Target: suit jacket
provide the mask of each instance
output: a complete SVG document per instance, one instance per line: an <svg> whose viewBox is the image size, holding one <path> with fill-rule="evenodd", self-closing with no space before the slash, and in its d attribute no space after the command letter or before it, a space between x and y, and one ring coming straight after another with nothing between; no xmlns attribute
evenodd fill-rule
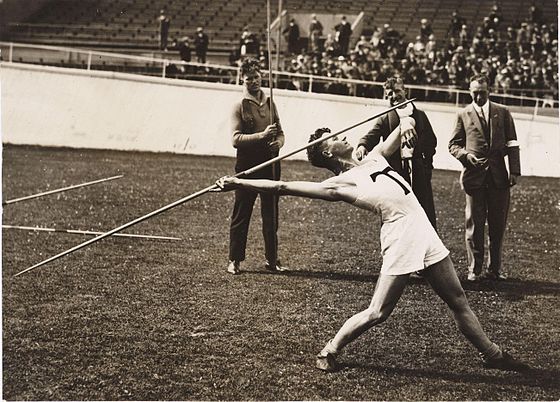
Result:
<svg viewBox="0 0 560 402"><path fill-rule="evenodd" d="M414 107L412 116L416 123L415 128L418 135L418 141L413 154L413 169L419 167L429 170L433 169L432 160L436 151L437 139L425 112ZM391 111L377 119L372 129L363 137L358 141L358 146L363 145L370 152L380 141L382 137L384 141L394 129L400 124L400 120L396 111ZM403 176L403 168L399 149L387 159L391 167Z"/></svg>
<svg viewBox="0 0 560 402"><path fill-rule="evenodd" d="M510 185L504 157L508 155L510 174L520 175L520 167L519 150L514 122L509 110L501 105L490 101L489 112L490 143L486 138L478 114L471 103L458 113L455 128L449 144L449 152L463 164L463 170L461 176L461 183L464 190L468 193L472 190L478 189L484 186L489 173L497 188L506 188ZM488 163L482 167L473 167L467 160L467 153L471 153L478 158L488 158Z"/></svg>

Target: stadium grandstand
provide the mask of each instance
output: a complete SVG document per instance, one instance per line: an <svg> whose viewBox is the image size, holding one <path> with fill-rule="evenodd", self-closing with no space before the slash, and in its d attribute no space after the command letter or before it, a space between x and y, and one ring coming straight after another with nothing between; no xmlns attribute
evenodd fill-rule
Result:
<svg viewBox="0 0 560 402"><path fill-rule="evenodd" d="M545 0L505 2L450 0L383 0L374 2L366 0L302 0L280 2L281 10L272 6L273 62L278 72L277 87L297 90L369 97L382 97L381 84L388 75L401 75L417 99L447 102L465 102L468 76L478 72L488 72L493 84L493 94L504 94L503 103L525 105L558 106L558 2ZM255 55L266 65L267 4L265 0L224 0L220 1L148 0L4 0L0 2L1 16L2 60L61 65L69 67L102 69L170 77L235 83L237 79L235 68L244 55ZM201 26L209 38L208 65L202 67L191 61L192 38ZM336 23L344 15L348 17L353 29L348 52L342 54L328 37L336 37ZM316 14L325 26L320 38L320 50L315 52L310 49L308 26L312 14ZM297 52L288 52L285 33L290 18L299 25L301 36ZM171 20L168 34L170 47L161 50L158 18L162 9ZM67 56L55 56L44 45L104 53L82 56L67 52ZM104 52L139 56L137 59L109 57ZM243 40L249 34L257 45L244 49ZM187 36L191 40L186 58L180 49ZM13 50L24 45L25 50L18 53ZM37 47L34 54L31 45L43 46L42 50Z"/></svg>

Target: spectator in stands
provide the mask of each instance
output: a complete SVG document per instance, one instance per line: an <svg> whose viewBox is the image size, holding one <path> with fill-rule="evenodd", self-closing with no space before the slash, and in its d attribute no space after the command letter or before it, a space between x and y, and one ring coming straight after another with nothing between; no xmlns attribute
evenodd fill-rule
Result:
<svg viewBox="0 0 560 402"><path fill-rule="evenodd" d="M470 37L469 35L468 28L466 24L463 24L460 29L459 33L458 34L459 44L464 47L464 48L468 46Z"/></svg>
<svg viewBox="0 0 560 402"><path fill-rule="evenodd" d="M321 51L320 40L323 34L323 26L320 21L317 20L316 14L312 14L310 23L309 28L309 47L311 53L317 53Z"/></svg>
<svg viewBox="0 0 560 402"><path fill-rule="evenodd" d="M159 46L160 50L167 51L168 45L168 40L170 24L171 19L166 15L165 9L161 9L159 17L157 18L159 26Z"/></svg>
<svg viewBox="0 0 560 402"><path fill-rule="evenodd" d="M368 52L364 49L371 49L371 42L367 39L365 35L361 35L355 46L354 50L363 54L363 53Z"/></svg>
<svg viewBox="0 0 560 402"><path fill-rule="evenodd" d="M539 7L534 4L530 7L529 11L529 15L528 22L530 22L536 24L541 24L543 20L542 17L542 11Z"/></svg>
<svg viewBox="0 0 560 402"><path fill-rule="evenodd" d="M300 50L300 43L299 45L300 38L300 34L299 27L296 22L294 18L291 18L287 27L283 30L283 34L287 35L288 51L289 55L298 54Z"/></svg>
<svg viewBox="0 0 560 402"><path fill-rule="evenodd" d="M427 43L431 34L433 34L433 30L431 25L426 18L422 18L424 19L421 19L420 32L420 36L423 43Z"/></svg>
<svg viewBox="0 0 560 402"><path fill-rule="evenodd" d="M342 16L340 23L336 24L334 28L337 33L336 36L336 40L338 41L340 48L340 54L344 56L348 54L349 47L349 43L352 32L351 24L347 21L346 16Z"/></svg>
<svg viewBox="0 0 560 402"><path fill-rule="evenodd" d="M453 37L457 37L461 28L462 28L464 24L466 29L466 22L464 18L460 16L457 10L455 10L452 14L451 22L448 31L448 36Z"/></svg>
<svg viewBox="0 0 560 402"><path fill-rule="evenodd" d="M401 38L401 37L400 33L388 24L384 24L383 31L383 36L387 45L387 47L392 47L396 46Z"/></svg>
<svg viewBox="0 0 560 402"><path fill-rule="evenodd" d="M192 50L190 44L190 39L188 36L184 36L186 37L182 37L177 43L177 46L181 60L185 62L191 62L191 54Z"/></svg>
<svg viewBox="0 0 560 402"><path fill-rule="evenodd" d="M326 39L323 45L324 46L324 50L329 57L336 57L340 55L340 49L339 42L337 41L333 38L332 34L328 34Z"/></svg>
<svg viewBox="0 0 560 402"><path fill-rule="evenodd" d="M490 20L492 28L495 30L498 30L503 19L498 4L494 4L488 16Z"/></svg>
<svg viewBox="0 0 560 402"><path fill-rule="evenodd" d="M260 47L260 43L256 35L250 31L249 26L245 26L241 36L240 45L240 53L241 57L251 56L256 57L259 53Z"/></svg>
<svg viewBox="0 0 560 402"><path fill-rule="evenodd" d="M428 39L428 41L426 45L425 52L428 59L433 62L435 59L437 48L437 42L436 42L434 34L431 34Z"/></svg>
<svg viewBox="0 0 560 402"><path fill-rule="evenodd" d="M359 140L356 150L356 158L361 161L382 139L386 140L393 130L397 127L404 116L412 118L415 122L415 130L418 136L417 143L413 150L400 148L392 155L387 158L388 163L396 171L409 183L411 183L412 189L434 228L436 228L436 218L431 181L433 166L432 161L436 151L437 139L425 112L421 111L412 104L408 104L403 108L384 115L376 120L372 129ZM384 84L385 95L388 99L391 106L404 102L406 98L406 91L403 79L391 77Z"/></svg>
<svg viewBox="0 0 560 402"><path fill-rule="evenodd" d="M206 57L208 49L209 44L209 40L208 35L204 31L203 27L198 27L194 39L195 51L198 63L206 63Z"/></svg>
<svg viewBox="0 0 560 402"><path fill-rule="evenodd" d="M284 145L284 136L276 107L261 89L261 73L259 62L251 57L242 61L241 72L244 88L243 99L234 105L231 119L232 125L232 142L237 151L235 169L236 173L246 170L277 156L280 148ZM245 259L246 247L249 225L254 205L258 194L245 189L235 190L235 198L230 227L230 241L229 262L227 268L228 272L235 275L240 273L240 264ZM266 262L263 266L269 271L282 271L287 270L278 261L277 238L278 216L278 198L270 194L261 194L260 199ZM280 163L276 163L251 174L247 178L255 178L280 180Z"/></svg>
<svg viewBox="0 0 560 402"><path fill-rule="evenodd" d="M520 172L519 145L517 139L514 121L509 111L504 107L489 101L489 79L482 74L471 78L469 88L473 102L459 113L449 146L450 153L462 163L463 169L461 176L461 185L466 194L465 234L469 268L468 281L479 281L482 277L495 280L506 280L502 270L502 248L510 201L510 187L515 185ZM488 222L490 251L486 273L482 276L484 257L484 236L486 222ZM504 157L508 155L509 173L506 167Z"/></svg>

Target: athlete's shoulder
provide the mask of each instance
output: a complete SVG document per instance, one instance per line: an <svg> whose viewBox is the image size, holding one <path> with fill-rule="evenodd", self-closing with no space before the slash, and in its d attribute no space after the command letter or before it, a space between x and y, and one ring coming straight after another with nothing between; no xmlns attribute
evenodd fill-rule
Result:
<svg viewBox="0 0 560 402"><path fill-rule="evenodd" d="M378 147L377 145L373 150L364 157L362 161L362 164L368 164L375 163L379 164L388 163L385 157L381 154L379 145Z"/></svg>

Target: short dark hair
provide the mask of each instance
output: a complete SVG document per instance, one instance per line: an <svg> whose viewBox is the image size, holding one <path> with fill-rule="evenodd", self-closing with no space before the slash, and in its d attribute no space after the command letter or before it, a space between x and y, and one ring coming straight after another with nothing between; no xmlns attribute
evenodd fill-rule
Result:
<svg viewBox="0 0 560 402"><path fill-rule="evenodd" d="M253 72L260 73L260 66L259 61L253 58L248 58L244 60L243 61L241 65L241 74L242 76Z"/></svg>
<svg viewBox="0 0 560 402"><path fill-rule="evenodd" d="M404 87L404 82L402 78L398 77L390 77L385 81L384 86L383 84L384 89L393 89L397 86L400 85Z"/></svg>
<svg viewBox="0 0 560 402"><path fill-rule="evenodd" d="M477 75L473 75L470 79L469 84L476 81L477 82L480 84L484 84L485 82L488 86L490 85L490 81L487 75L483 74L475 74Z"/></svg>
<svg viewBox="0 0 560 402"><path fill-rule="evenodd" d="M319 142L313 145L312 145L307 148L307 156L310 163L315 167L330 168L330 164L328 160L323 153L323 142ZM308 143L310 143L322 137L324 133L330 133L330 129L326 128L319 128L312 134L310 136Z"/></svg>

